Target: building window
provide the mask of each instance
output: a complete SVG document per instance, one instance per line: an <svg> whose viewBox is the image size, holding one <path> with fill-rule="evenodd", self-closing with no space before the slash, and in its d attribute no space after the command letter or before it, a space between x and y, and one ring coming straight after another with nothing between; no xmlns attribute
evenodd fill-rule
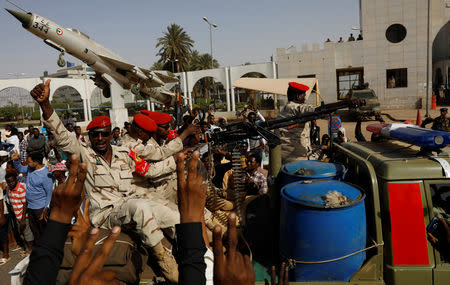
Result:
<svg viewBox="0 0 450 285"><path fill-rule="evenodd" d="M386 70L386 80L387 88L401 88L406 87L408 86L407 81L407 68L403 68L399 69L392 69Z"/></svg>
<svg viewBox="0 0 450 285"><path fill-rule="evenodd" d="M389 42L394 43L398 43L402 41L406 37L407 31L405 27L403 25L399 24L394 24L390 26L389 26L386 31L386 37Z"/></svg>
<svg viewBox="0 0 450 285"><path fill-rule="evenodd" d="M364 72L362 68L354 68L350 69L344 69L336 71L337 79L337 92L338 100L342 100L347 98L349 91L355 87L359 86L363 84L364 80L363 76Z"/></svg>

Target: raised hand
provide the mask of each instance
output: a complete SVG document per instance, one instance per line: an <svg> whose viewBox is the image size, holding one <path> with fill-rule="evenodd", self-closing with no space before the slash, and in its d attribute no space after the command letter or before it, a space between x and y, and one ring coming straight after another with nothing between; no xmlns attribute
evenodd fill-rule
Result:
<svg viewBox="0 0 450 285"><path fill-rule="evenodd" d="M36 100L40 105L44 103L49 101L50 89L50 79L46 79L48 80L43 85L42 83L35 86L31 92L30 93L34 100Z"/></svg>
<svg viewBox="0 0 450 285"><path fill-rule="evenodd" d="M238 239L236 225L236 217L235 213L231 213L228 220L228 234L227 236L228 240L226 246L226 256L223 252L223 248L221 228L218 226L214 227L213 238L214 268L214 284L225 285L232 284L234 285L255 284L255 273L249 256L241 254L237 249Z"/></svg>
<svg viewBox="0 0 450 285"><path fill-rule="evenodd" d="M207 187L205 183L204 185L202 176L197 173L197 169L200 153L196 150L189 161L188 166L187 181L185 175L185 161L186 155L182 152L177 154L176 158L177 168L178 192L178 206L180 214L180 223L202 222L204 218L204 210L206 202L206 197Z"/></svg>
<svg viewBox="0 0 450 285"><path fill-rule="evenodd" d="M450 221L447 220L440 216L438 218L440 221L444 229L445 235L445 240L447 247L450 247Z"/></svg>
<svg viewBox="0 0 450 285"><path fill-rule="evenodd" d="M65 183L58 185L58 187L53 190L52 199L52 209L50 219L63 223L69 223L79 208L84 196L83 194L84 182L86 177L87 169L86 164L82 163L79 168L79 158L75 155L71 155L71 164L69 170L69 177Z"/></svg>
<svg viewBox="0 0 450 285"><path fill-rule="evenodd" d="M78 256L88 237L89 231L91 227L89 216L89 200L86 200L83 213L82 214L80 209L78 209L77 216L77 221L75 225L74 224L69 232L67 236L72 238L72 253L77 256Z"/></svg>
<svg viewBox="0 0 450 285"><path fill-rule="evenodd" d="M19 154L17 150L13 150L11 153L11 159L14 160L19 160Z"/></svg>
<svg viewBox="0 0 450 285"><path fill-rule="evenodd" d="M276 282L276 270L275 266L272 266L271 269L271 278L270 285L288 285L288 273L289 267L283 262L280 269L278 282ZM269 282L266 278L265 281L265 285L269 285Z"/></svg>
<svg viewBox="0 0 450 285"><path fill-rule="evenodd" d="M92 253L95 243L97 240L99 231L96 228L92 229L80 255L78 257L74 265L73 270L68 283L70 285L79 285L83 284L96 285L106 284L111 285L120 284L118 280L115 279L115 273L111 271L103 271L102 269L106 260L110 253L120 233L120 227L116 226L111 231L110 235L104 242L102 246L92 258Z"/></svg>

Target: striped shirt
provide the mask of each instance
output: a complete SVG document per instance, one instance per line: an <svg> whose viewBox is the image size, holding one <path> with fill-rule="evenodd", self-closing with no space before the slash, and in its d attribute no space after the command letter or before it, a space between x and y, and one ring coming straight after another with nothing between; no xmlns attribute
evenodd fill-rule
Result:
<svg viewBox="0 0 450 285"><path fill-rule="evenodd" d="M17 184L15 188L11 190L8 186L7 188L9 201L13 208L17 221L21 221L22 220L23 208L25 202L26 204L26 189L24 185L19 182L17 182Z"/></svg>

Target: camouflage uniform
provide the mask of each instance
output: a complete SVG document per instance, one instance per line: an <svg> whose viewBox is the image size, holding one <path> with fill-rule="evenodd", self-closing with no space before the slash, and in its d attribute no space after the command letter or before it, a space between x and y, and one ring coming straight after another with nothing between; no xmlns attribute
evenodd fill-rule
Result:
<svg viewBox="0 0 450 285"><path fill-rule="evenodd" d="M287 128L283 128L279 129L279 131L282 143L282 163L285 163L302 159L306 159L308 155L310 155L312 150L310 144L310 122L307 122L298 127L293 128L289 130ZM282 118L299 115L305 112L311 112L316 109L311 105L303 104L296 103L290 100L281 110L277 118Z"/></svg>
<svg viewBox="0 0 450 285"><path fill-rule="evenodd" d="M176 210L177 206L177 178L176 171L170 171L158 177L149 178L139 177L135 177L134 183L137 187L138 193L153 199L165 200L165 204L169 201L171 205L169 205L172 209L174 205ZM159 163L161 167L175 163L172 155L177 152L178 148L174 147L165 148L158 145L157 147L148 145L150 144L148 142L145 146L140 139L136 140L129 135L124 135L122 147L123 146L127 147L136 152L141 158L146 157L150 157L153 155L149 152L157 153L157 155L152 157L162 157L165 155L170 154L166 158ZM157 148L163 149L165 151L158 151ZM154 164L151 159L149 163ZM151 140L156 144L157 141ZM172 146L176 146L176 144L172 144ZM158 192L158 196L154 194Z"/></svg>
<svg viewBox="0 0 450 285"><path fill-rule="evenodd" d="M431 128L434 130L444 131L446 132L450 132L450 118L448 117L442 118L441 116L434 118L433 124Z"/></svg>
<svg viewBox="0 0 450 285"><path fill-rule="evenodd" d="M56 145L61 150L71 154L76 154L87 166L87 174L85 185L86 196L90 199L90 219L94 226L109 228L115 225L127 223L133 220L137 223L137 229L146 244L152 247L159 243L163 237L161 228L169 228L173 231L174 225L179 223L179 215L174 214L170 217L178 217L169 219L167 217L173 210L159 203L145 199L141 199L132 183L135 166L134 160L128 154L130 149L123 147L111 146L112 150L111 165L99 155L87 144L78 142L76 138L64 126L55 112L44 123L48 130L55 135ZM177 167L173 160L162 168L162 163L151 163L145 176L150 178L160 176L169 172L173 172Z"/></svg>
<svg viewBox="0 0 450 285"><path fill-rule="evenodd" d="M183 150L183 144L180 138L178 137L174 139L165 145L161 146L152 138L144 145L141 140L137 140L133 139L130 135L126 134L123 139L123 146L127 141L127 146L129 147L138 155L143 159L149 161L160 161L165 159L173 155L178 152Z"/></svg>

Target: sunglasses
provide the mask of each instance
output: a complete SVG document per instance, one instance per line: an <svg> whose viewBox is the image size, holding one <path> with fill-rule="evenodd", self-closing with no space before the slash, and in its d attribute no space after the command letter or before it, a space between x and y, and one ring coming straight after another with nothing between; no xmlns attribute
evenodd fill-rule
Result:
<svg viewBox="0 0 450 285"><path fill-rule="evenodd" d="M168 125L159 125L158 127L162 128L166 130L168 130L170 127L170 125L166 124Z"/></svg>
<svg viewBox="0 0 450 285"><path fill-rule="evenodd" d="M100 136L100 133L102 137L109 137L111 133L108 131L90 131L89 134L91 136L94 138L96 138Z"/></svg>

